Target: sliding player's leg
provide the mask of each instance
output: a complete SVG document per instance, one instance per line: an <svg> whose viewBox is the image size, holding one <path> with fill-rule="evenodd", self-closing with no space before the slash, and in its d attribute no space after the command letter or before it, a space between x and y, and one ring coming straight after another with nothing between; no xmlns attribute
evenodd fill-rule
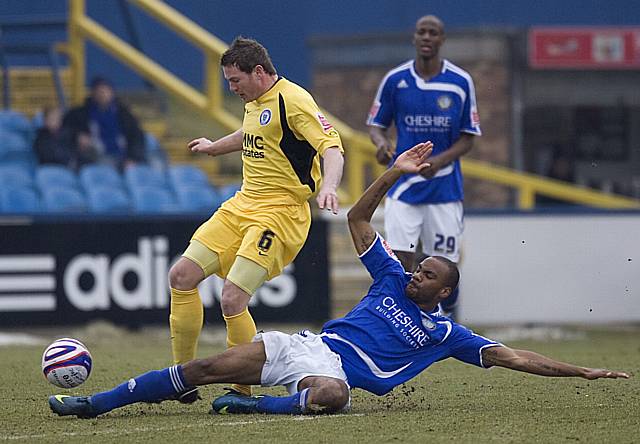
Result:
<svg viewBox="0 0 640 444"><path fill-rule="evenodd" d="M58 395L49 397L49 405L53 412L62 416L73 415L83 418L90 418L133 403L142 402L158 402L168 399L174 399L176 395L194 386L216 383L228 383L236 381L246 384L259 384L266 357L263 342L255 342L237 347L212 357L190 361L183 365L177 365L157 371L151 371L133 378L110 390L83 397Z"/></svg>

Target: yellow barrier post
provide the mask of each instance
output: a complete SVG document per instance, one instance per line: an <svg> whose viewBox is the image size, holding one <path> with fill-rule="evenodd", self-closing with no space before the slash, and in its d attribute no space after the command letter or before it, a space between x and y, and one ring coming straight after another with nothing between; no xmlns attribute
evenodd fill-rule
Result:
<svg viewBox="0 0 640 444"><path fill-rule="evenodd" d="M72 90L72 104L79 104L84 100L85 92L85 79L86 75L85 58L85 42L81 31L79 25L85 14L85 0L69 0L69 4L70 14L68 22L68 34L69 38L68 49L68 54L71 66Z"/></svg>

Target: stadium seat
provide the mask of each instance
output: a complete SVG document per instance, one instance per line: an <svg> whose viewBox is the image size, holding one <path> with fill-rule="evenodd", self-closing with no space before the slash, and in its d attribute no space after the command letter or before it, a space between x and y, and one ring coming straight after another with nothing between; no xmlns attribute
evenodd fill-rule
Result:
<svg viewBox="0 0 640 444"><path fill-rule="evenodd" d="M133 206L134 211L138 213L175 213L180 211L180 208L177 204L172 194L166 189L161 187L145 186L138 187L133 187L131 190Z"/></svg>
<svg viewBox="0 0 640 444"><path fill-rule="evenodd" d="M218 194L221 200L221 202L223 202L229 199L235 195L237 191L241 190L241 184L229 184L218 188Z"/></svg>
<svg viewBox="0 0 640 444"><path fill-rule="evenodd" d="M60 187L76 189L78 188L78 179L73 171L63 166L57 165L42 165L36 169L35 176L35 183L42 194L47 189L51 187Z"/></svg>
<svg viewBox="0 0 640 444"><path fill-rule="evenodd" d="M61 212L82 213L87 211L87 204L83 195L76 189L72 188L56 187L52 186L52 187L41 190L43 201L43 207L46 212Z"/></svg>
<svg viewBox="0 0 640 444"><path fill-rule="evenodd" d="M35 213L41 210L40 200L35 190L29 187L18 187L10 188L0 187L0 212L7 214L20 214Z"/></svg>
<svg viewBox="0 0 640 444"><path fill-rule="evenodd" d="M157 170L148 165L132 165L126 169L124 175L126 184L132 192L133 188L150 186L155 187L167 187L167 182L164 170Z"/></svg>
<svg viewBox="0 0 640 444"><path fill-rule="evenodd" d="M211 186L207 185L184 185L176 188L176 194L179 205L183 211L191 211L195 212L204 211L208 211L213 212L221 203L219 196Z"/></svg>
<svg viewBox="0 0 640 444"><path fill-rule="evenodd" d="M27 151L31 151L31 146L29 142L23 135L16 133L5 131L7 130L0 129L0 153L5 153L17 151L20 152ZM0 154L0 158L3 158L2 154Z"/></svg>
<svg viewBox="0 0 640 444"><path fill-rule="evenodd" d="M145 133L145 156L147 160L148 165L157 170L162 170L166 169L168 162L166 153L158 141L153 135L149 133Z"/></svg>
<svg viewBox="0 0 640 444"><path fill-rule="evenodd" d="M11 163L9 164L0 164L0 189L6 189L20 187L34 187L34 181L30 170L24 165Z"/></svg>
<svg viewBox="0 0 640 444"><path fill-rule="evenodd" d="M112 187L108 186L97 186L87 189L88 208L91 213L125 213L131 211L131 202L127 194L120 188Z"/></svg>
<svg viewBox="0 0 640 444"><path fill-rule="evenodd" d="M192 185L198 185L209 186L208 177L202 170L195 166L191 165L173 165L169 167L167 172L169 180L174 189L177 189L183 186Z"/></svg>
<svg viewBox="0 0 640 444"><path fill-rule="evenodd" d="M79 182L87 194L92 189L96 187L108 187L124 190L124 180L114 166L106 164L95 164L82 167L79 173Z"/></svg>
<svg viewBox="0 0 640 444"><path fill-rule="evenodd" d="M33 127L31 123L27 117L23 114L15 111L7 110L0 110L0 128L13 132L17 133L28 134L33 132Z"/></svg>

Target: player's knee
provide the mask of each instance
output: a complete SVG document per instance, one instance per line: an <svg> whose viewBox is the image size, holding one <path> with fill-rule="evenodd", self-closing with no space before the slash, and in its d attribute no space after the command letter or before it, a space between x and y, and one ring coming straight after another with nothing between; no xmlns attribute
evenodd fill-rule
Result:
<svg viewBox="0 0 640 444"><path fill-rule="evenodd" d="M213 375L215 366L212 358L205 359L195 359L183 364L182 369L185 381L189 386L208 384Z"/></svg>
<svg viewBox="0 0 640 444"><path fill-rule="evenodd" d="M349 403L349 391L347 386L341 381L336 380L332 380L315 387L306 406L312 411L317 411L317 413L333 413L341 410Z"/></svg>
<svg viewBox="0 0 640 444"><path fill-rule="evenodd" d="M248 305L249 300L251 296L226 279L223 289L220 302L223 314L230 316L238 314L244 311L244 310Z"/></svg>
<svg viewBox="0 0 640 444"><path fill-rule="evenodd" d="M194 264L193 265L186 263L181 259L171 267L169 273L169 281L171 288L179 290L191 290L197 287L197 286L204 276L203 273L199 273L200 269Z"/></svg>

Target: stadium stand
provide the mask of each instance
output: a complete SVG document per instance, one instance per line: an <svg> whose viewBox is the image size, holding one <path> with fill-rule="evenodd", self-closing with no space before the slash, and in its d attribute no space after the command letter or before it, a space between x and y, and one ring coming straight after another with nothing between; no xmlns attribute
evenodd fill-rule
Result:
<svg viewBox="0 0 640 444"><path fill-rule="evenodd" d="M33 187L35 184L30 169L21 164L11 163L0 163L0 187L4 190L19 187Z"/></svg>
<svg viewBox="0 0 640 444"><path fill-rule="evenodd" d="M219 197L215 190L210 185L196 184L192 184L190 185L180 185L175 188L178 203L183 211L190 212L210 211L218 207L221 202Z"/></svg>
<svg viewBox="0 0 640 444"><path fill-rule="evenodd" d="M177 204L171 192L166 188L150 186L138 186L130 189L132 197L133 207L134 212L147 214L150 213L170 213L179 212L180 208Z"/></svg>
<svg viewBox="0 0 640 444"><path fill-rule="evenodd" d="M42 165L37 168L35 174L35 180L37 187L42 194L49 188L67 188L77 190L79 186L77 177L73 171L63 166L55 165Z"/></svg>
<svg viewBox="0 0 640 444"><path fill-rule="evenodd" d="M45 211L52 213L83 213L87 211L87 203L85 198L78 189L59 187L51 185L53 186L41 190L43 201L43 207Z"/></svg>
<svg viewBox="0 0 640 444"><path fill-rule="evenodd" d="M123 179L119 172L116 170L114 166L107 164L96 164L83 166L79 173L79 181L85 193L89 194L92 189L103 187L108 187L112 189L124 190L125 186Z"/></svg>
<svg viewBox="0 0 640 444"><path fill-rule="evenodd" d="M39 197L35 190L28 186L18 187L14 187L8 188L3 186L0 189L0 212L7 214L29 214L41 211L41 206Z"/></svg>
<svg viewBox="0 0 640 444"><path fill-rule="evenodd" d="M240 188L239 184L226 185L218 191L209 181L206 173L197 166L186 164L168 164L166 153L155 136L145 132L145 147L149 164L133 165L121 173L115 167L105 164L92 164L83 166L77 174L71 169L61 165L38 165L32 149L32 142L37 127L42 124L42 114L36 114L32 120L20 113L13 111L0 111L0 214L40 214L65 212L98 214L134 214L196 212L212 212L225 200L232 196Z"/></svg>
<svg viewBox="0 0 640 444"><path fill-rule="evenodd" d="M168 168L167 172L170 184L175 188L187 185L209 185L208 179L205 173L197 167L190 165L173 165Z"/></svg>
<svg viewBox="0 0 640 444"><path fill-rule="evenodd" d="M131 202L129 197L122 188L107 186L93 186L86 189L88 208L90 213L102 214L117 213L117 214L128 213L131 209Z"/></svg>
<svg viewBox="0 0 640 444"><path fill-rule="evenodd" d="M162 188L168 186L165 172L162 170L158 170L153 168L148 165L143 165L137 164L131 166L125 170L124 175L126 184L130 190L139 187L149 186Z"/></svg>

